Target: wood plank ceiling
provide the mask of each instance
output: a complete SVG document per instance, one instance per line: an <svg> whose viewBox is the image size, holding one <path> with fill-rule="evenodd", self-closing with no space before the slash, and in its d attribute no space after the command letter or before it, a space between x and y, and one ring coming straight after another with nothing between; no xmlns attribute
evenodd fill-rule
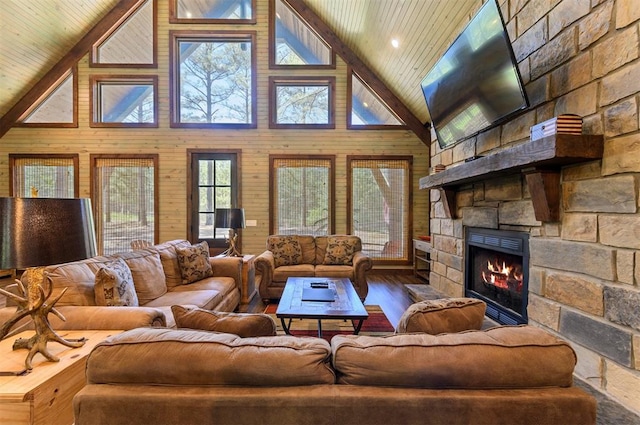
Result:
<svg viewBox="0 0 640 425"><path fill-rule="evenodd" d="M483 0L303 0L341 39L395 94L422 122L429 122L429 117L420 88L420 81L481 5ZM0 10L0 117L4 116L66 53L117 4L119 0L3 0ZM390 44L394 38L400 43L396 49Z"/></svg>

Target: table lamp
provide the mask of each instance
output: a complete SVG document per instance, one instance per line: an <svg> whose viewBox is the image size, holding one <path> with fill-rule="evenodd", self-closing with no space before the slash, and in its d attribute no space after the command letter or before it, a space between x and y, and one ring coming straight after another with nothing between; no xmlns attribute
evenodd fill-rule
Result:
<svg viewBox="0 0 640 425"><path fill-rule="evenodd" d="M229 248L221 254L223 255L228 256L234 256L238 257L242 256L237 249L237 234L236 229L245 227L244 209L240 208L220 208L215 210L215 228L229 228L229 233L228 238Z"/></svg>
<svg viewBox="0 0 640 425"><path fill-rule="evenodd" d="M96 255L95 231L90 199L18 198L0 198L0 216L2 220L0 227L0 269L25 269L22 280L17 280L19 295L0 289L0 293L14 300L18 306L16 314L0 328L0 339L4 338L13 326L24 317L31 315L36 333L33 337L26 339L21 338L15 341L13 349L26 348L30 350L24 365L28 370L32 369L32 359L38 352L51 361L59 361L46 350L47 341L55 341L70 347L81 347L85 340L65 340L54 332L48 320L48 313L54 313L64 321L63 316L54 308L54 304L63 296L64 290L54 300L49 300L53 290L51 282L44 272L43 266L75 261L88 258Z"/></svg>

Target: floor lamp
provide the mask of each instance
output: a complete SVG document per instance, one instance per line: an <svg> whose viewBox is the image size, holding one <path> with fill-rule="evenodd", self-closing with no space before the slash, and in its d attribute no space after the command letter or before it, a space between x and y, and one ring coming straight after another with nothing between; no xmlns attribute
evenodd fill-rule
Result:
<svg viewBox="0 0 640 425"><path fill-rule="evenodd" d="M96 255L96 244L93 218L90 199L16 198L0 198L0 216L2 220L0 227L0 269L25 269L22 280L16 280L19 294L13 293L0 289L0 293L14 300L18 307L15 315L0 327L0 339L4 338L15 324L23 318L30 315L33 321L36 334L30 338L20 338L15 341L13 349L26 348L30 350L25 363L26 369L32 369L32 358L39 352L50 361L60 360L48 352L46 345L48 341L55 341L70 347L81 347L85 340L67 340L56 334L48 320L49 313L55 314L64 321L64 317L53 306L63 296L64 290L54 299L50 299L53 290L51 282L44 272L44 266L85 259Z"/></svg>
<svg viewBox="0 0 640 425"><path fill-rule="evenodd" d="M221 254L223 255L241 257L242 255L237 248L237 239L238 237L236 229L245 227L244 209L240 208L220 208L215 210L215 225L216 229L221 228L229 228L229 233L228 238L229 248Z"/></svg>

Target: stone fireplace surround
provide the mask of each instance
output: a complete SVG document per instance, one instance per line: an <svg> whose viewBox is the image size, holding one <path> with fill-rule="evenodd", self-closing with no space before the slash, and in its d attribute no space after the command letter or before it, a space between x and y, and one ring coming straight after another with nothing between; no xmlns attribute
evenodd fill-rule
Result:
<svg viewBox="0 0 640 425"><path fill-rule="evenodd" d="M536 218L531 192L524 173L518 172L486 178L481 176L472 182L460 185L448 193L440 188L430 188L431 208L432 257L433 261L430 282L435 289L450 296L464 296L464 238L466 228L471 227L526 232L530 235L530 255L528 309L529 323L546 329L569 341L577 352L576 381L599 398L599 411L600 423L635 423L640 417L615 400L634 390L625 386L625 373L635 373L640 367L640 340L634 332L640 325L639 300L636 294L625 289L639 279L638 253L606 245L606 241L614 230L602 228L612 226L611 205L638 205L638 193L634 178L627 176L600 178L598 160L564 167L558 183L561 201L558 221L541 221ZM614 379L622 379L622 384L616 384Z"/></svg>

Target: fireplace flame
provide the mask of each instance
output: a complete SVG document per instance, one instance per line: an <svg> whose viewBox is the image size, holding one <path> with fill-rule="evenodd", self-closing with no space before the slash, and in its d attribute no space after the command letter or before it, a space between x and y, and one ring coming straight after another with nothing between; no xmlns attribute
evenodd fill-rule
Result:
<svg viewBox="0 0 640 425"><path fill-rule="evenodd" d="M486 284L490 284L496 287L517 292L522 292L523 282L523 274L515 271L513 266L509 266L503 261L501 266L490 261L487 261L487 270L482 272L482 278Z"/></svg>

